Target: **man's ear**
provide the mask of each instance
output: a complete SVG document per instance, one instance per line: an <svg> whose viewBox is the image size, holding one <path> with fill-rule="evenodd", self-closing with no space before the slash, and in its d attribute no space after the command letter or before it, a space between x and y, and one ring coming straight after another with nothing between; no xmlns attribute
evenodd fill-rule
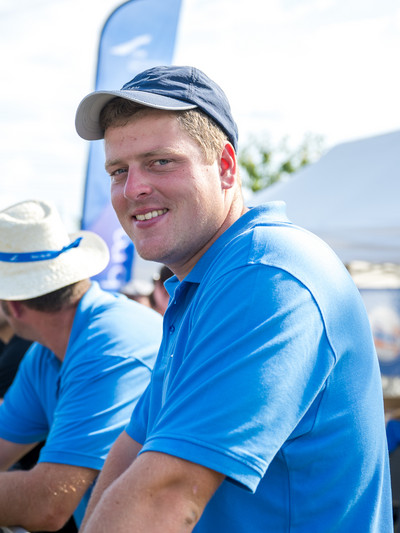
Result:
<svg viewBox="0 0 400 533"><path fill-rule="evenodd" d="M8 309L9 315L10 315L14 318L19 318L23 315L24 307L22 303L18 301L7 301L6 304Z"/></svg>
<svg viewBox="0 0 400 533"><path fill-rule="evenodd" d="M222 189L228 189L232 188L235 183L237 179L237 164L236 155L233 146L227 141L221 155L219 164L220 168L220 174Z"/></svg>

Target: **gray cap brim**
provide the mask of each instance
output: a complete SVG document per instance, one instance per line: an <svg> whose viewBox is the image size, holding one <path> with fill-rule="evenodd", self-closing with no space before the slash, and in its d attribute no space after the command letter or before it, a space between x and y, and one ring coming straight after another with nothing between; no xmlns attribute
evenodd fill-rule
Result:
<svg viewBox="0 0 400 533"><path fill-rule="evenodd" d="M98 140L104 138L104 131L100 128L99 119L101 111L106 104L115 97L120 97L151 108L174 111L187 110L196 108L197 106L184 101L164 96L148 92L131 90L117 90L115 91L97 91L90 94L82 100L77 109L75 120L76 130L80 137L87 140Z"/></svg>

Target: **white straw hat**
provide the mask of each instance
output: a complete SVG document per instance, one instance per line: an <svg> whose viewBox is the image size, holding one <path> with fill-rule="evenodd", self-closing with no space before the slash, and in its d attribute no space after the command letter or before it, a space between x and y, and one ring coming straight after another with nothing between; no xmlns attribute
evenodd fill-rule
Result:
<svg viewBox="0 0 400 533"><path fill-rule="evenodd" d="M82 231L69 235L68 234L55 207L50 203L34 200L29 200L11 206L0 212L0 300L23 300L37 297L98 274L107 266L109 259L109 250L102 238L93 232Z"/></svg>

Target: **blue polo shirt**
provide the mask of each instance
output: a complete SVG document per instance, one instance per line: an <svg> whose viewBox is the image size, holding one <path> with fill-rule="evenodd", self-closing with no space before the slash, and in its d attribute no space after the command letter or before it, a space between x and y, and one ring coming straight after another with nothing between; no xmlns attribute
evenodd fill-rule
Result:
<svg viewBox="0 0 400 533"><path fill-rule="evenodd" d="M392 531L392 509L380 373L367 316L358 291L343 265L326 244L310 233L291 224L286 217L283 203L276 202L250 210L225 232L202 257L182 283L173 277L165 283L172 297L164 318L163 339L150 385L136 407L127 430L130 436L143 445L142 452L157 451L180 457L223 473L227 478L209 502L196 528L196 533L245 532L304 533L361 531L380 533Z"/></svg>
<svg viewBox="0 0 400 533"><path fill-rule="evenodd" d="M47 440L40 454L39 462L61 463L100 470L113 443L128 422L134 406L149 382L152 369L161 339L162 319L159 314L119 294L112 294L102 290L95 281L82 298L76 312L65 357L63 363L49 350L35 342L27 352L20 366L13 384L8 391L0 408L0 438L19 443L31 443ZM82 519L89 496L88 492L74 515L78 524Z"/></svg>

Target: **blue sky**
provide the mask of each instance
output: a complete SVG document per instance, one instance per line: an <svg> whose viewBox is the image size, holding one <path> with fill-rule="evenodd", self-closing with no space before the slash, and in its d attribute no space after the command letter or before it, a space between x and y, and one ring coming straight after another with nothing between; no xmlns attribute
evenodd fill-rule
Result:
<svg viewBox="0 0 400 533"><path fill-rule="evenodd" d="M241 134L241 146L253 135L259 137L268 136L276 141L287 135L295 147L307 132L323 135L327 149L338 143L400 129L398 97L400 90L398 59L400 52L400 4L396 0L211 0L183 0L174 64L196 65L221 84L230 99ZM98 42L101 29L108 16L121 2L105 0L0 0L0 50L2 67L0 73L0 153L3 175L0 183L0 208L28 198L44 198L55 202L71 230L78 226L82 203L88 145L77 136L74 127L75 110L81 98L94 88Z"/></svg>

